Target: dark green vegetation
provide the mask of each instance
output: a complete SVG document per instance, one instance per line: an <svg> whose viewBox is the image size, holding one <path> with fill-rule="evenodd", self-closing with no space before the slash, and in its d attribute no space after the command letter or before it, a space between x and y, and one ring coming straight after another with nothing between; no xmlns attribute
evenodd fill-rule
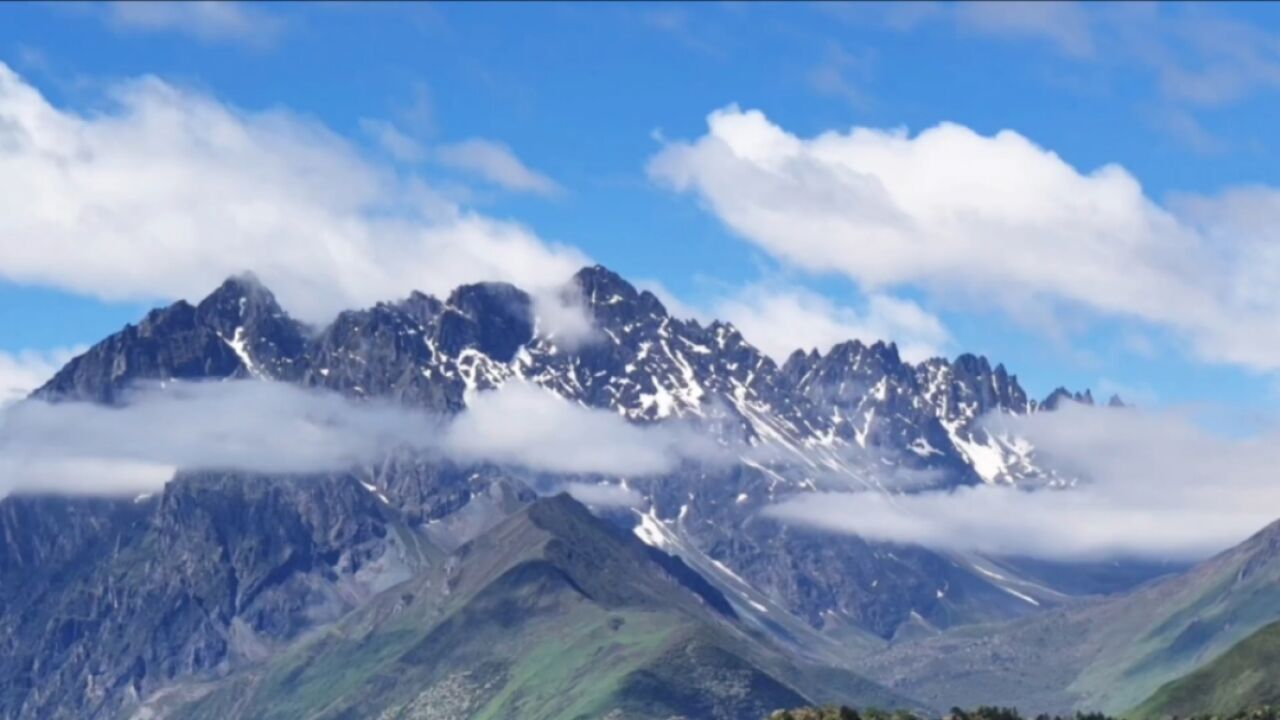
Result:
<svg viewBox="0 0 1280 720"><path fill-rule="evenodd" d="M207 718L523 718L760 718L771 710L820 699L904 704L902 700L846 671L806 667L741 628L726 598L676 560L659 553L595 517L565 495L536 502L462 548L442 564L384 593L328 630L271 660L204 689L196 685L172 689L149 707L164 717Z"/></svg>
<svg viewBox="0 0 1280 720"><path fill-rule="evenodd" d="M1280 705L1280 623L1273 623L1256 632L1213 661L1182 678L1166 684L1130 714L1138 720L1154 719L1173 716L1208 715L1224 716L1244 712L1246 708Z"/></svg>
<svg viewBox="0 0 1280 720"><path fill-rule="evenodd" d="M821 707L806 707L772 712L766 720L922 720L922 716L903 710L888 712L876 709L856 710L846 706L825 706ZM1229 713L1199 713L1182 716L1163 716L1168 717L1180 717L1184 720L1280 720L1280 708L1266 705L1237 710ZM970 711L953 708L942 720L1024 720L1024 716L1016 709L991 706L982 706ZM1077 712L1068 716L1043 714L1035 716L1035 720L1117 720L1105 714L1093 712Z"/></svg>

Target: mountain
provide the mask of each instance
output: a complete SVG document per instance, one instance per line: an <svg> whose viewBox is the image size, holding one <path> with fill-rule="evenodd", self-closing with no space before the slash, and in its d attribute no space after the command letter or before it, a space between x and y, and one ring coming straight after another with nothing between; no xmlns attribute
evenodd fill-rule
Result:
<svg viewBox="0 0 1280 720"><path fill-rule="evenodd" d="M241 661L258 661L312 628L336 620L378 592L440 562L447 552L433 544L414 518L387 506L365 488L363 478L347 474L274 477L222 473L181 474L156 497L133 499L10 497L0 501L0 672L0 717L113 717L122 703L148 695L175 678L229 668ZM417 510L429 517L465 499L469 507L498 506L505 512L533 500L529 490L498 475L478 476L469 469L441 468L413 479L431 489Z"/></svg>
<svg viewBox="0 0 1280 720"><path fill-rule="evenodd" d="M1135 720L1158 720L1162 718L1204 715L1225 716L1255 708L1280 704L1280 678L1275 670L1280 667L1280 621L1266 626L1239 642L1228 651L1196 671L1163 686L1153 695L1127 715Z"/></svg>
<svg viewBox="0 0 1280 720"><path fill-rule="evenodd" d="M738 627L734 610L723 595L682 564L596 518L578 503L562 495L539 500L459 549L445 563L381 595L342 622L280 658L212 686L173 687L146 707L150 717L191 718L393 717L476 718L646 718L676 716L754 720L777 708L795 705L811 672ZM850 674L827 670L823 696L901 705L904 701Z"/></svg>
<svg viewBox="0 0 1280 720"><path fill-rule="evenodd" d="M640 424L683 418L758 451L727 470L689 467L659 478L629 479L632 489L644 496L648 518L678 543L682 553L705 555L707 566L733 584L736 576L814 627L891 638L901 630L932 632L957 624L1020 615L1060 603L1067 594L1019 578L1007 567L1002 581L979 570L986 562L913 548L895 548L779 524L760 516L759 509L790 494L818 489L882 488L903 472L943 487L988 482L1034 485L1067 482L1036 465L1034 449L1019 439L988 433L979 420L987 412L1026 413L1039 409L1004 368L972 354L914 364L903 361L893 344L845 342L825 353L798 351L780 367L724 322L701 323L672 317L658 299L598 265L578 272L563 291L564 298L583 307L595 330L587 342L565 343L541 328L531 296L507 284L487 283L460 287L442 301L417 293L402 301L343 313L324 329L307 328L289 318L266 288L249 275L231 278L195 307L183 301L154 312L74 359L34 394L38 399L119 402L121 390L138 381L210 378L263 378L337 391L355 397L385 397L443 413L465 409L468 393L495 388L514 378L522 378L587 406L610 409ZM407 500L375 479L376 488L401 510Z"/></svg>
<svg viewBox="0 0 1280 720"><path fill-rule="evenodd" d="M596 508L602 516L656 550L680 558L679 573L703 578L729 605L735 620L695 623L699 639L716 627L708 652L725 653L806 698L822 700L813 683L866 688L842 670L852 656L963 625L1039 614L1101 588L1116 590L1151 574L1144 569L1110 574L959 555L838 535L773 520L760 510L795 493L855 487L884 491L899 472L944 488L992 481L1032 486L1070 482L1038 467L1034 449L1018 438L988 434L979 419L988 412L1024 413L1041 411L1004 368L972 355L908 364L892 344L845 342L825 353L800 352L779 367L726 323L674 319L657 299L602 267L579 271L560 294L592 321L588 338L559 338L529 294L507 284L485 283L460 287L443 300L421 294L341 314L322 329L292 321L261 282L248 275L231 278L195 306L184 301L156 310L80 354L33 394L38 401L124 404L132 384L149 381L273 380L448 414L464 411L471 397L518 379L642 425L682 420L731 448L743 448L737 462L711 466L689 462L656 477L549 476L484 463L460 464L399 450L375 463L317 474L266 476L241 472L182 472L156 496L106 499L20 495L0 499L0 666L0 717L109 717L201 678L210 683L270 663L305 640L386 603L392 588L444 574L461 551L536 500L536 491L567 482L622 484L641 499L632 509ZM574 587L535 585L602 618L593 595L574 600ZM462 611L437 599L412 605L425 613ZM493 589L499 596L529 592L520 584Z"/></svg>
<svg viewBox="0 0 1280 720"><path fill-rule="evenodd" d="M1033 712L1059 712L1081 707L1117 713L1135 706L1157 688L1219 656L1248 635L1280 617L1280 521L1264 529L1241 544L1180 573L1110 598L1088 600L1001 625L965 627L914 643L904 643L864 659L855 666L865 674L899 692L936 706L972 706L997 700Z"/></svg>

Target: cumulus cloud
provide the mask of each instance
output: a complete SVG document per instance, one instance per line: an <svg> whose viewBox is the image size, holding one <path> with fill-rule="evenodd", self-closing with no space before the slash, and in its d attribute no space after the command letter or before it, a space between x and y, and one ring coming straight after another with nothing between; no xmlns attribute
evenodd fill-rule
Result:
<svg viewBox="0 0 1280 720"><path fill-rule="evenodd" d="M136 32L173 32L204 42L234 42L256 46L264 46L274 42L285 26L279 17L254 4L214 0L162 1L153 2L111 2L103 7L107 20L113 27Z"/></svg>
<svg viewBox="0 0 1280 720"><path fill-rule="evenodd" d="M61 348L46 351L26 350L15 353L0 352L0 407L21 399L48 380L56 371L72 357L82 351L82 348Z"/></svg>
<svg viewBox="0 0 1280 720"><path fill-rule="evenodd" d="M873 294L895 287L915 287L1000 308L1015 318L1040 307L1079 309L1146 322L1176 331L1200 358L1268 370L1280 366L1280 292L1265 236L1217 238L1211 228L1229 224L1232 195L1200 198L1197 218L1151 201L1134 178L1117 164L1082 173L1053 153L1011 130L986 137L957 124L941 124L916 135L860 127L803 139L783 130L761 113L730 107L711 113L708 134L694 141L670 143L650 161L650 176L674 190L694 194L731 229L785 262L813 272L845 274ZM1266 189L1267 203L1252 204L1264 227L1274 190Z"/></svg>
<svg viewBox="0 0 1280 720"><path fill-rule="evenodd" d="M386 401L355 401L334 393L304 389L283 383L243 381L140 385L129 392L121 406L25 401L0 409L0 496L16 491L110 494L152 491L163 485L177 469L227 469L267 473L297 473L338 471L378 460L396 449L430 453L464 462L488 462L543 472L635 477L666 471L683 461L713 458L713 446L673 427L649 428L632 425L614 413L573 404L545 390L517 382L475 396L468 410L449 419ZM627 497L617 491L599 490L595 504L617 504Z"/></svg>
<svg viewBox="0 0 1280 720"><path fill-rule="evenodd" d="M248 112L150 77L114 85L104 108L82 113L56 107L8 67L0 64L0 278L14 282L46 285L106 299L201 296L229 275L250 269L271 287L286 308L308 322L324 322L339 310L407 294L412 288L442 295L463 282L501 279L531 290L559 285L588 260L578 250L545 242L519 224L491 219L455 204L416 177L402 175L361 155L357 148L318 123L283 110Z"/></svg>
<svg viewBox="0 0 1280 720"><path fill-rule="evenodd" d="M1275 468L1280 465L1280 432L1248 439L1217 437L1181 415L1068 404L1058 411L992 421L997 431L1016 433L1034 444L1043 461L1080 481L1072 489L1023 491L1005 486L983 486L895 495L873 492L798 495L766 510L781 519L891 542L917 543L944 549L1061 559L1132 557L1195 559L1234 545L1280 516L1280 484L1275 483Z"/></svg>
<svg viewBox="0 0 1280 720"><path fill-rule="evenodd" d="M478 137L438 147L435 154L441 163L459 170L467 172L509 190L547 196L553 196L561 193L562 189L555 181L525 165L510 148L500 143Z"/></svg>
<svg viewBox="0 0 1280 720"><path fill-rule="evenodd" d="M882 294L874 294L869 297L864 312L839 306L826 297L799 287L767 284L748 285L736 294L717 300L712 314L734 324L748 340L777 361L782 362L795 350L817 349L825 353L835 344L853 339L869 342L880 340L897 342L902 357L914 362L941 355L951 339L941 321L915 303Z"/></svg>

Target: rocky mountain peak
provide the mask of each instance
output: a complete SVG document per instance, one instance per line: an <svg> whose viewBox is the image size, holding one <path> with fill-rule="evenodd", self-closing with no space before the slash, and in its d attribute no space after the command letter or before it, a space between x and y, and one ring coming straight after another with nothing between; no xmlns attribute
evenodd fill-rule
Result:
<svg viewBox="0 0 1280 720"><path fill-rule="evenodd" d="M1083 392L1072 392L1063 387L1059 386L1052 391L1038 406L1042 409L1052 411L1060 408L1063 402L1073 402L1085 405L1091 406L1095 404L1090 390L1087 389Z"/></svg>

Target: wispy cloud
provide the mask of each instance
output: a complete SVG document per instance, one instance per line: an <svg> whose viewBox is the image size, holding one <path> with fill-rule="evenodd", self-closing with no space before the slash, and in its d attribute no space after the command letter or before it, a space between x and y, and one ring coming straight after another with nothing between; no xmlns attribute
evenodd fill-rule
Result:
<svg viewBox="0 0 1280 720"><path fill-rule="evenodd" d="M403 162L416 163L425 159L426 151L422 143L403 132L391 122L370 118L361 118L359 122L361 129L375 141L384 150L394 158Z"/></svg>
<svg viewBox="0 0 1280 720"><path fill-rule="evenodd" d="M26 350L13 353L0 352L0 408L10 403L21 399L48 380L64 363L76 354L82 351L82 348L60 348L51 350Z"/></svg>
<svg viewBox="0 0 1280 720"><path fill-rule="evenodd" d="M961 28L986 35L1018 39L1028 39L1048 42L1061 52L1071 56L1086 58L1094 55L1095 45L1089 17L1085 7L1075 2L1039 2L1025 1L961 2L953 6L957 22Z"/></svg>
<svg viewBox="0 0 1280 720"><path fill-rule="evenodd" d="M994 420L996 430L1011 432L1032 442L1044 462L1081 481L1074 489L1029 491L1003 486L983 486L891 496L872 492L799 495L767 510L780 519L891 542L916 543L943 549L1064 559L1134 557L1195 559L1233 545L1280 516L1280 486L1274 481L1274 469L1280 461L1280 435L1274 432L1248 439L1221 437L1201 429L1188 418L1177 414L1069 405L1055 412Z"/></svg>
<svg viewBox="0 0 1280 720"><path fill-rule="evenodd" d="M156 33L176 33L204 42L231 42L258 47L264 47L273 44L285 29L284 20L261 5L255 3L214 0L166 1L161 0L153 2L110 2L103 7L109 25L125 31Z"/></svg>
<svg viewBox="0 0 1280 720"><path fill-rule="evenodd" d="M808 82L813 89L820 94L843 100L856 108L865 108L872 102L866 88L873 76L874 62L874 54L868 48L853 52L838 44L832 44L828 48L823 60L809 71Z"/></svg>
<svg viewBox="0 0 1280 720"><path fill-rule="evenodd" d="M445 165L470 174L509 190L545 196L554 196L563 193L563 188L551 178L530 168L506 145L492 140L474 138L438 147L435 152L437 159Z"/></svg>

